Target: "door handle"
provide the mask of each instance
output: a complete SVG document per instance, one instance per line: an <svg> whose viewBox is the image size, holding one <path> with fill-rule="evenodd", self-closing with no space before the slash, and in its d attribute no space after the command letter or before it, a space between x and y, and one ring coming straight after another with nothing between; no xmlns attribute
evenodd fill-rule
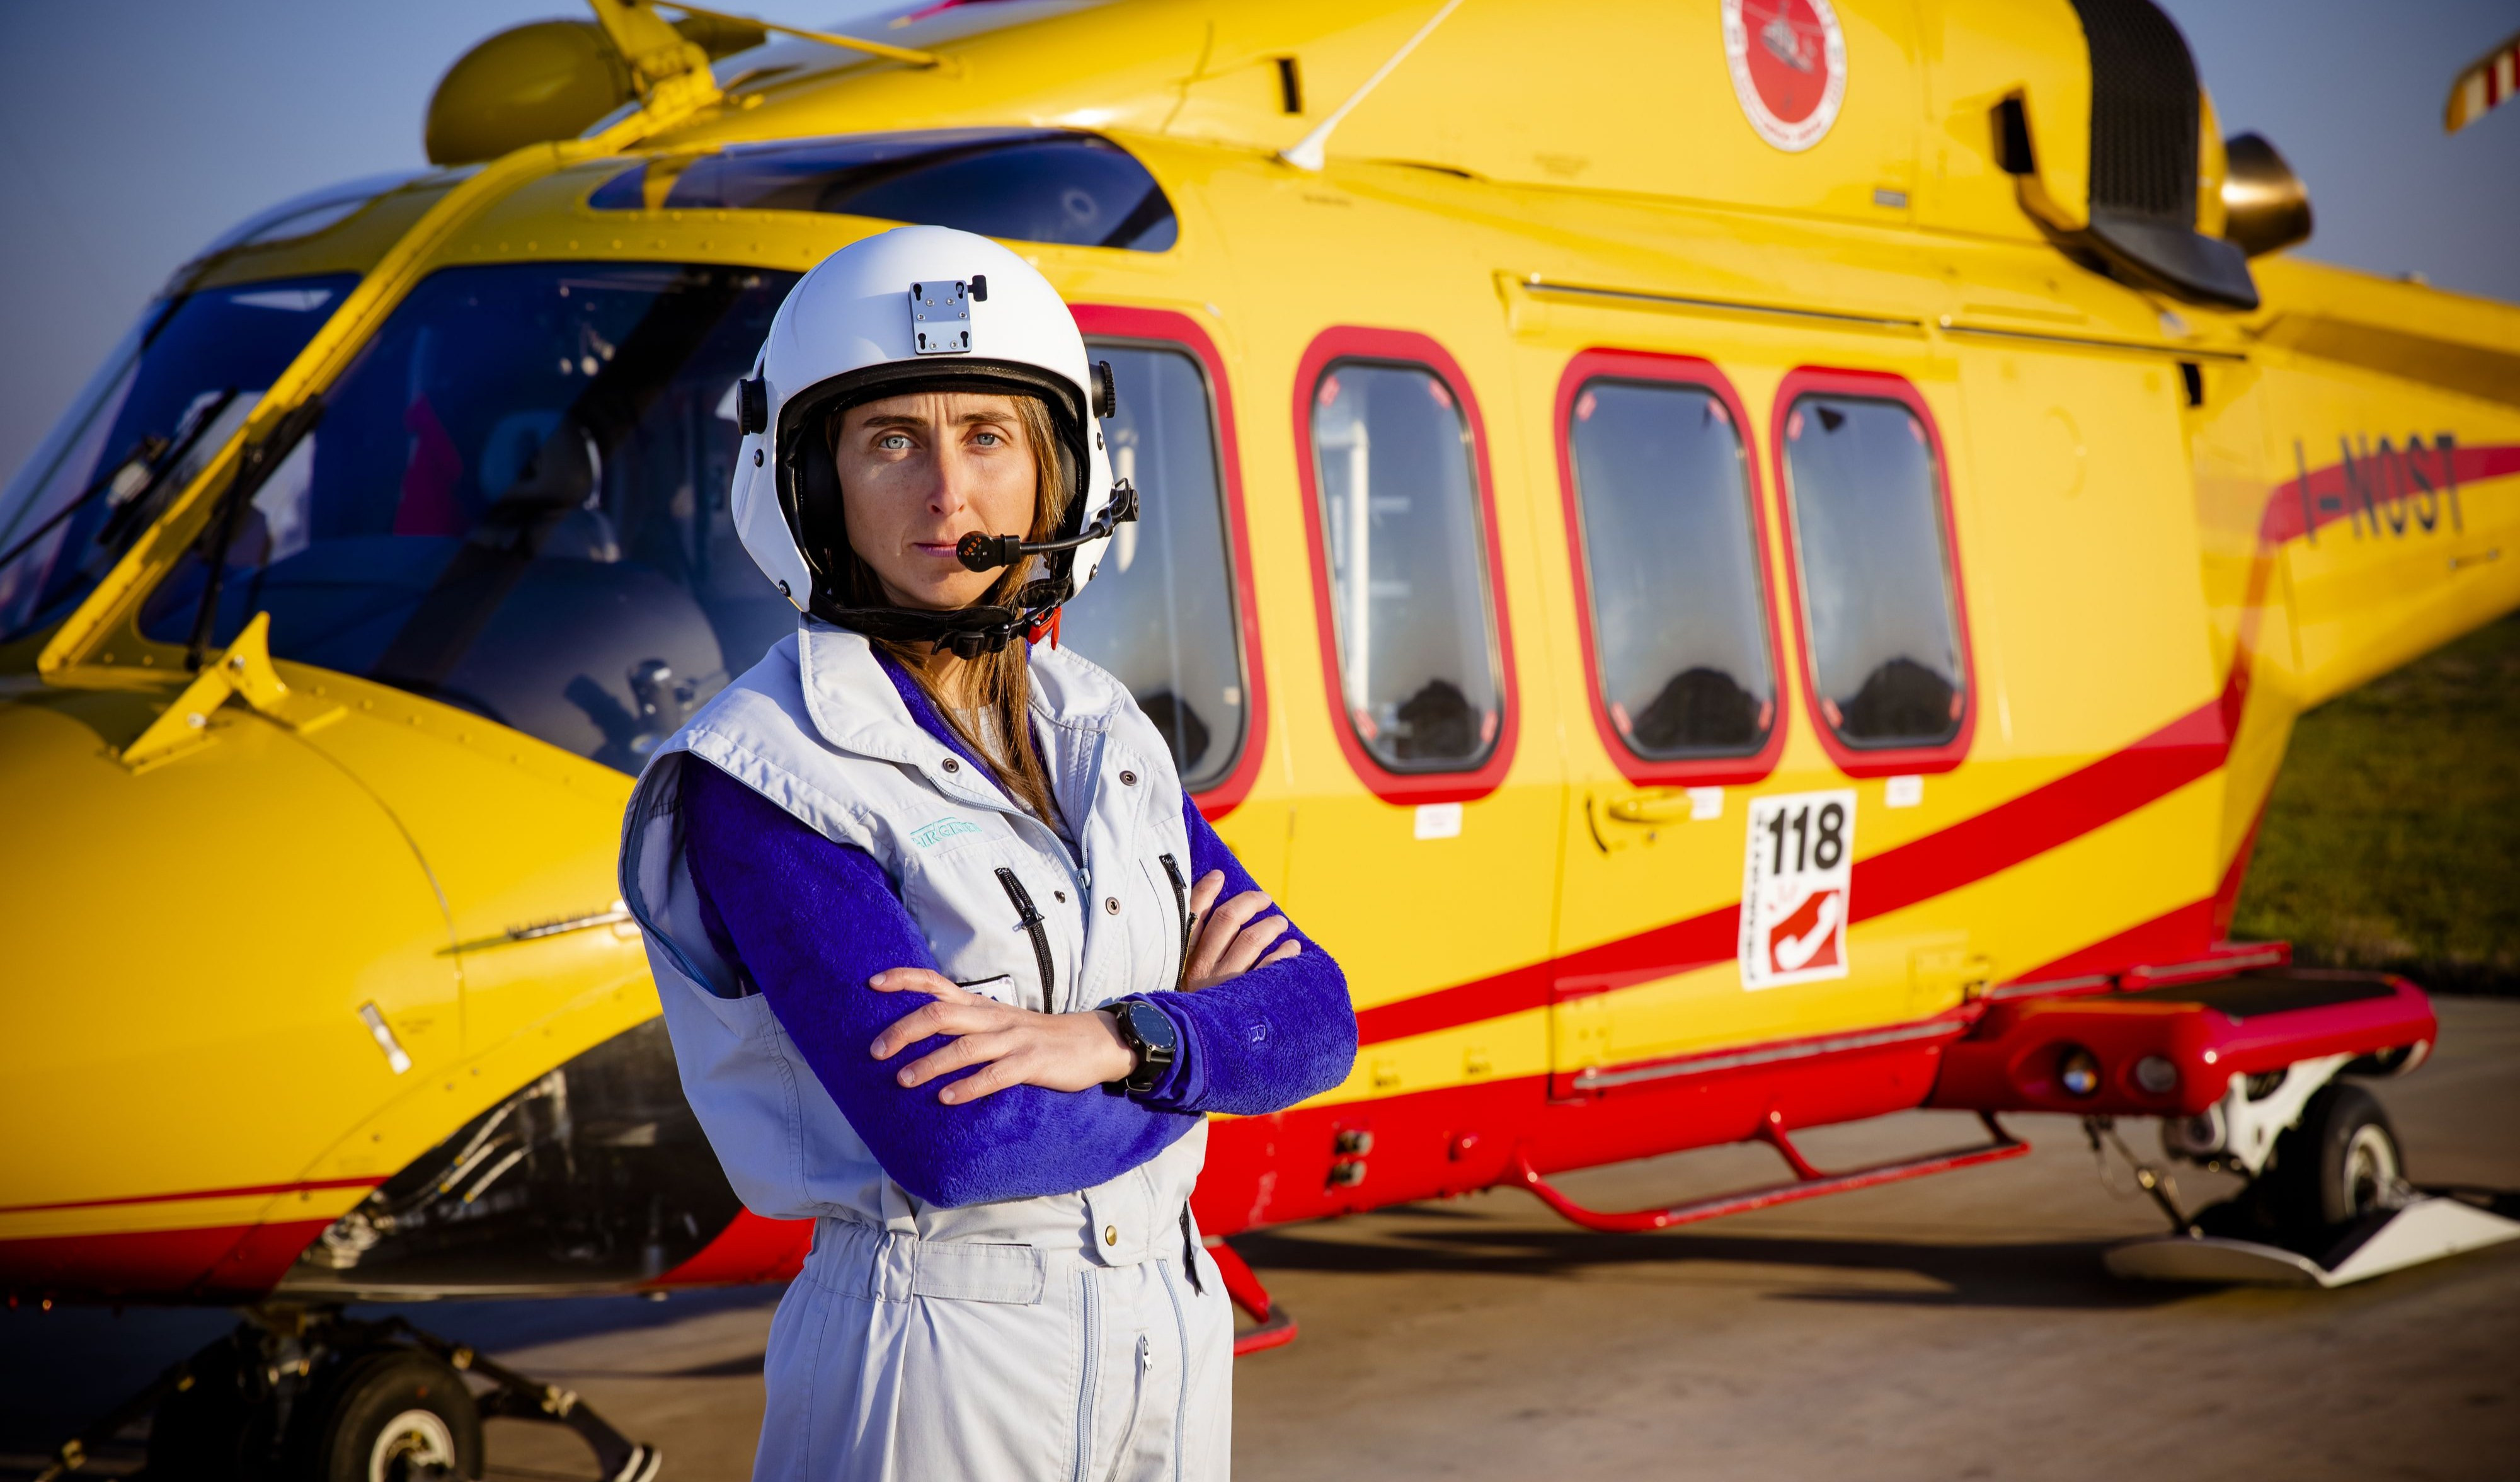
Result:
<svg viewBox="0 0 2520 1482"><path fill-rule="evenodd" d="M1673 795L1665 790L1613 798L1605 804L1604 811L1611 819L1634 824L1656 824L1684 820L1688 816L1690 804L1686 794Z"/></svg>
<svg viewBox="0 0 2520 1482"><path fill-rule="evenodd" d="M1667 787L1647 789L1609 800L1603 809L1609 817L1627 824L1652 825L1721 817L1724 790L1719 787Z"/></svg>

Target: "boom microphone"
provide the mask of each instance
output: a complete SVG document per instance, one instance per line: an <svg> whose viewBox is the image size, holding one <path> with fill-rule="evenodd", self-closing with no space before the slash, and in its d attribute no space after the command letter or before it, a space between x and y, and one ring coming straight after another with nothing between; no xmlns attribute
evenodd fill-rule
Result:
<svg viewBox="0 0 2520 1482"><path fill-rule="evenodd" d="M1074 537L1028 544L1017 535L991 535L973 530L957 542L956 555L963 565L975 572L1014 564L1028 557L1076 549L1111 535L1121 522L1134 521L1138 516L1138 494L1128 479L1116 480L1104 509Z"/></svg>

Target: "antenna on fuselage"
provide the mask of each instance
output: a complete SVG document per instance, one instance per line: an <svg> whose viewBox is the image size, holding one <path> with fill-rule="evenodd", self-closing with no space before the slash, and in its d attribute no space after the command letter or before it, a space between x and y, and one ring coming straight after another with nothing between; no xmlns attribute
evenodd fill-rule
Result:
<svg viewBox="0 0 2520 1482"><path fill-rule="evenodd" d="M1346 116L1419 46L1463 1L1448 0L1426 22L1311 132L1293 146L1280 154L1279 157L1300 168L1317 173L1325 167L1327 141Z"/></svg>

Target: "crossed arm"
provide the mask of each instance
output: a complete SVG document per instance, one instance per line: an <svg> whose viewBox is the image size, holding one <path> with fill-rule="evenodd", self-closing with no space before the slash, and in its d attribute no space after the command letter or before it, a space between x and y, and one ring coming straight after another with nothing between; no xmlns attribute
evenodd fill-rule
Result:
<svg viewBox="0 0 2520 1482"><path fill-rule="evenodd" d="M687 759L684 791L691 867L713 946L749 974L812 1070L889 1175L922 1200L947 1206L1080 1190L1140 1165L1188 1131L1201 1112L1275 1110L1338 1083L1354 1058L1355 1021L1336 964L1283 921L1195 811L1186 805L1202 924L1192 954L1193 992L1140 995L1160 1005L1181 1029L1182 1055L1148 1095L1108 1097L1098 1089L1134 1062L1105 1013L1042 1014L995 1004L953 986L872 856L830 840L698 758ZM905 992L928 999L905 1013Z"/></svg>

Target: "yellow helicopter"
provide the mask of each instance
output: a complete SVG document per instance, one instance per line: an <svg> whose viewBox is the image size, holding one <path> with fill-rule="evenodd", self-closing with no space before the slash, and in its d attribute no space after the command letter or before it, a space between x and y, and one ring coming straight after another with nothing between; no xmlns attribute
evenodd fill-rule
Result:
<svg viewBox="0 0 2520 1482"><path fill-rule="evenodd" d="M0 769L13 822L0 873L22 956L1 1037L0 1286L11 1299L237 1304L248 1321L87 1435L154 1412L152 1475L372 1475L341 1457L476 1467L481 1412L572 1424L616 1478L653 1475L657 1460L573 1399L407 1326L342 1318L345 1302L672 1288L780 1279L805 1234L742 1210L682 1101L640 944L611 884L620 812L642 758L794 620L738 548L726 511L737 389L786 287L836 247L910 220L1005 238L1058 284L1118 386L1114 459L1148 503L1058 637L1132 685L1222 835L1349 970L1365 1043L1348 1084L1286 1114L1218 1123L1197 1212L1211 1235L1506 1185L1597 1229L1649 1229L2020 1154L2002 1111L2161 1118L2167 1153L2252 1177L2222 1211L2166 1210L2182 1235L2131 1266L2285 1259L2408 1202L2395 1136L2354 1077L2412 1068L2436 1034L2424 995L2400 979L2293 971L2283 945L2226 939L2258 820L2298 712L2520 606L2520 308L2292 260L2310 202L2270 144L2223 136L2179 31L2148 0L942 0L845 37L652 0L591 0L595 17L500 33L455 64L430 106L430 171L324 191L252 218L181 270L0 500ZM1750 1139L1779 1151L1785 1182L1667 1209L1586 1210L1549 1181L1564 1169ZM1924 1105L1981 1112L1985 1143L1854 1171L1813 1168L1792 1132ZM1221 1244L1251 1350L1292 1338L1293 1322Z"/></svg>

